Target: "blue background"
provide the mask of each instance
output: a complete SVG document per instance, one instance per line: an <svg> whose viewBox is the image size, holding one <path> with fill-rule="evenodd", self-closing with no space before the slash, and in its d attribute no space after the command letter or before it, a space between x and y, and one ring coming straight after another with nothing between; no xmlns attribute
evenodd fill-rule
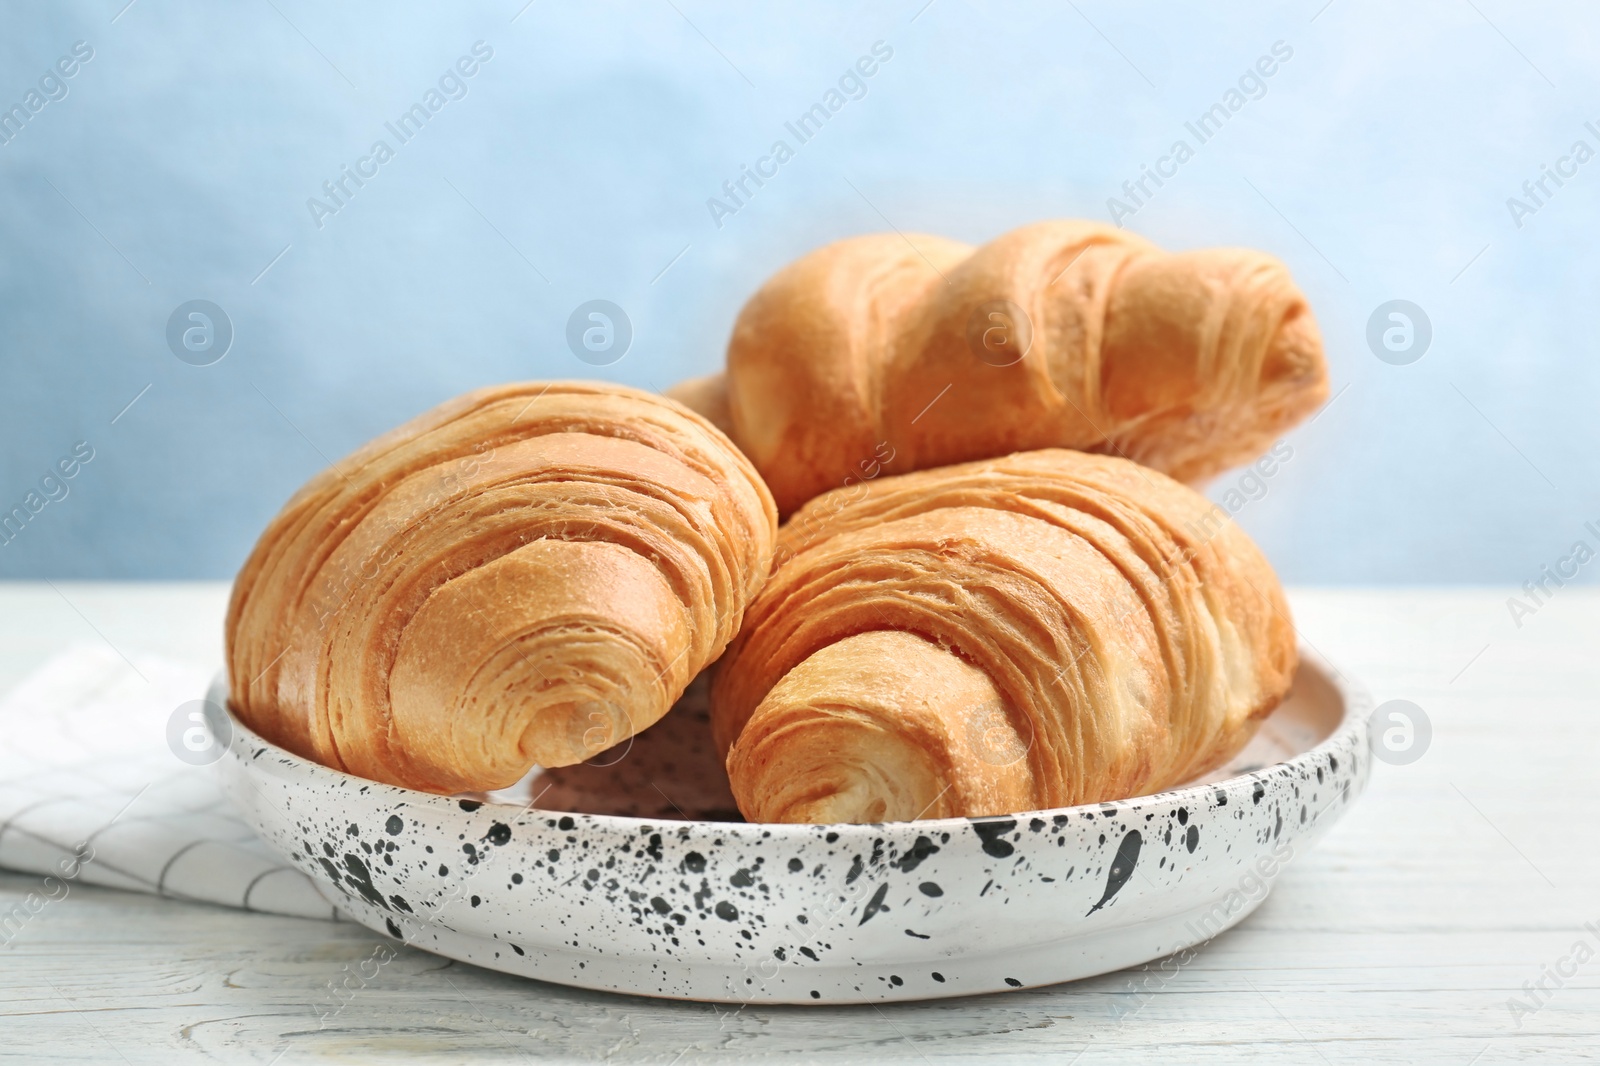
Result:
<svg viewBox="0 0 1600 1066"><path fill-rule="evenodd" d="M263 525L301 481L371 436L456 393L517 378L597 376L655 388L716 368L739 306L771 271L824 241L890 226L981 241L1031 219L1107 216L1107 202L1280 39L1293 59L1126 224L1165 246L1256 245L1285 259L1310 297L1325 335L1337 399L1289 440L1294 455L1237 515L1291 583L1523 583L1599 520L1595 350L1600 159L1590 162L1518 228L1505 201L1572 146L1600 116L1595 10L1486 0L1209 5L932 3L739 6L684 0L605 5L324 5L295 0L214 5L115 1L6 7L0 27L0 107L16 103L78 39L96 54L0 153L0 510L17 505L76 440L89 440L96 456L0 555L0 577L229 578ZM715 226L705 202L770 144L880 39L894 58L738 213ZM563 339L571 310L597 297L625 307L635 334L625 359L598 369L577 361ZM182 363L165 344L168 315L192 298L220 304L236 331L230 352L210 367ZM1368 316L1391 298L1415 301L1432 320L1432 347L1410 366L1381 363L1365 341ZM384 130L480 39L494 56L408 145ZM397 154L319 230L305 203L382 136Z"/></svg>

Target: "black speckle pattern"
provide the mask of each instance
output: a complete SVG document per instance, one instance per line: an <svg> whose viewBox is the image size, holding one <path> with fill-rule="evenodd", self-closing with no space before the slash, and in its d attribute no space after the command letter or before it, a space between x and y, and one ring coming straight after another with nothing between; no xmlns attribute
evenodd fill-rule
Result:
<svg viewBox="0 0 1600 1066"><path fill-rule="evenodd" d="M1128 881L1137 865L1143 843L1142 833L1133 829L1125 835L1119 844L1108 874L1104 893L1089 911L1090 914L1103 908L1123 887ZM1101 843L1106 838L1102 834Z"/></svg>
<svg viewBox="0 0 1600 1066"><path fill-rule="evenodd" d="M1017 825L1016 819L1003 819L973 820L971 824L981 843L982 849L985 853L995 858L1003 859L1009 857L1015 849L1012 843L1005 838Z"/></svg>
<svg viewBox="0 0 1600 1066"><path fill-rule="evenodd" d="M858 924L863 925L881 911L886 911L890 909L884 902L890 885L886 882L879 886L863 910L861 919Z"/></svg>

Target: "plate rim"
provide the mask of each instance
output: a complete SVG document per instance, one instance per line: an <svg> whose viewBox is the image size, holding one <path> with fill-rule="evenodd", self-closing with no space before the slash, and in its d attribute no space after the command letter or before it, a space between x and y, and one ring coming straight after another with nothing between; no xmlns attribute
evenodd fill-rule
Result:
<svg viewBox="0 0 1600 1066"><path fill-rule="evenodd" d="M240 719L232 705L227 669L220 670L208 687L205 703L220 707L233 731L224 756L246 763L235 751L232 739L243 737L249 749L264 748L277 757L274 776L288 776L278 767L287 767L299 776L334 775L370 789L384 789L403 797L404 803L465 813L461 800L476 804L470 811L482 809L581 818L592 828L637 833L639 829L678 826L735 834L758 832L779 838L786 834L810 834L822 827L840 834L882 835L887 832L953 831L971 824L1010 819L1023 820L1097 813L1109 807L1198 802L1221 791L1230 794L1244 790L1264 774L1311 766L1335 752L1365 746L1373 700L1367 688L1350 678L1314 649L1301 642L1296 673L1310 665L1339 696L1342 714L1330 733L1318 743L1291 758L1213 782L1185 785L1153 793L1068 806L986 815L865 823L775 823L614 815L552 809L501 801L469 799L462 794L440 794L372 780L307 759L261 736ZM252 756L247 764L254 767L261 759Z"/></svg>

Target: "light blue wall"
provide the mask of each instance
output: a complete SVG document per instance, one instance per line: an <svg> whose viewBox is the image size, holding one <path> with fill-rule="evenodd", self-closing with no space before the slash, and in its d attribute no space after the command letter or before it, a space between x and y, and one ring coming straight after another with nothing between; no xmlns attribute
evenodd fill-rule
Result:
<svg viewBox="0 0 1600 1066"><path fill-rule="evenodd" d="M48 468L84 439L95 456L0 554L3 577L228 577L265 521L304 478L370 436L458 392L502 379L589 375L657 387L716 367L738 306L770 271L822 242L891 225L978 241L1042 216L1107 217L1107 201L1278 40L1294 51L1251 101L1128 221L1130 228L1174 248L1243 243L1279 254L1309 293L1325 334L1338 400L1290 441L1294 456L1238 516L1292 583L1523 582L1599 520L1596 344L1598 158L1516 226L1505 201L1580 138L1600 150L1600 77L1594 8L1501 0L1208 5L1034 4L713 5L697 0L585 5L329 5L294 0L220 5L103 2L7 6L0 29L0 105L15 103L80 39L95 54L0 152L0 510L22 502ZM881 39L894 55L744 209L715 226L705 202ZM628 356L607 368L579 363L563 341L569 312L594 297L623 305L636 331ZM220 304L237 334L224 360L202 368L179 361L164 340L170 312L192 298ZM1419 303L1433 323L1432 348L1411 366L1380 363L1364 336L1373 308L1396 297ZM408 145L384 129L480 39L494 55ZM397 154L319 230L305 202L382 136Z"/></svg>

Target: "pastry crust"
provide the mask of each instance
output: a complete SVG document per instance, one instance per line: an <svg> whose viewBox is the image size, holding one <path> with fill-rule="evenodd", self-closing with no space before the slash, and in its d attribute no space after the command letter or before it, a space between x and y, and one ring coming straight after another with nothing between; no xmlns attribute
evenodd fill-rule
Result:
<svg viewBox="0 0 1600 1066"><path fill-rule="evenodd" d="M478 791L510 786L535 765L557 766L580 762L654 723L731 638L768 571L777 520L770 494L748 461L706 420L663 396L598 383L556 382L488 387L454 399L373 441L302 488L267 527L234 584L226 631L232 705L251 728L296 753L370 779L437 792Z"/></svg>
<svg viewBox="0 0 1600 1066"><path fill-rule="evenodd" d="M895 474L1033 449L1062 447L1120 455L1194 484L1253 458L1325 400L1329 389L1320 335L1303 295L1278 259L1253 250L1213 249L1170 254L1131 233L1088 221L1047 221L1016 229L978 248L930 235L879 234L843 240L814 251L776 273L744 306L730 340L724 381L699 379L674 394L704 413L726 418L733 437L766 479L784 516L824 491L859 481L886 451L896 456L888 468Z"/></svg>
<svg viewBox="0 0 1600 1066"><path fill-rule="evenodd" d="M1294 633L1279 582L1253 542L1203 497L1168 477L1118 458L1052 449L887 478L824 494L801 509L780 533L778 566L747 614L744 629L718 665L712 699L713 729L742 812L751 821L860 822L997 814L1124 798L1174 786L1216 767L1240 749L1289 688L1296 664Z"/></svg>

